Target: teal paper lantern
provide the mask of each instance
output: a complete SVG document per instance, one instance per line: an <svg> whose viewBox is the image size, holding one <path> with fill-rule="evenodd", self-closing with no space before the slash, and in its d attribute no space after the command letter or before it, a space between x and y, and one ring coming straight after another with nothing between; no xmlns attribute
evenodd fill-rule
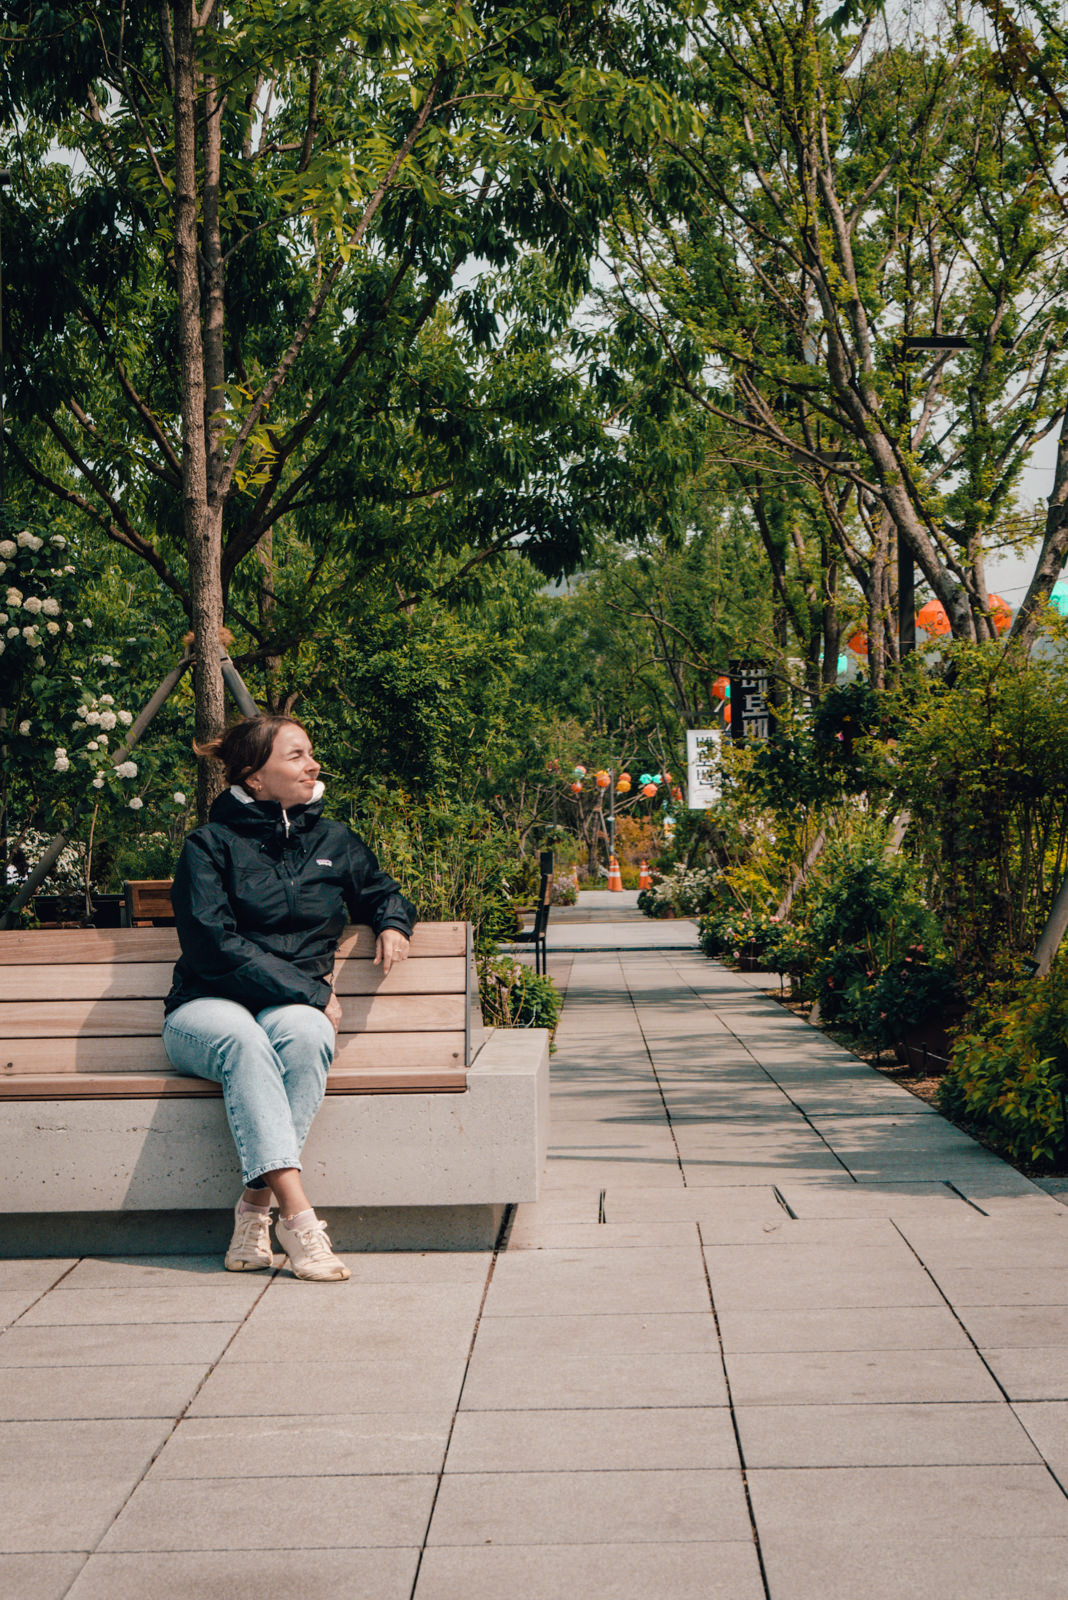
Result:
<svg viewBox="0 0 1068 1600"><path fill-rule="evenodd" d="M1062 579L1058 581L1051 592L1050 601L1051 606L1062 616L1068 615L1068 582Z"/></svg>
<svg viewBox="0 0 1068 1600"><path fill-rule="evenodd" d="M838 654L836 670L839 676L843 675L848 670L848 657L844 654Z"/></svg>

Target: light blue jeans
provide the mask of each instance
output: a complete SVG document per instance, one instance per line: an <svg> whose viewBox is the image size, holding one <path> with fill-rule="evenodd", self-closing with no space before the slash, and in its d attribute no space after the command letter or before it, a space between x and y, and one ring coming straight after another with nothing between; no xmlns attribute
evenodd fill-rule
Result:
<svg viewBox="0 0 1068 1600"><path fill-rule="evenodd" d="M225 1108L246 1185L266 1173L286 1168L301 1169L300 1156L307 1133L321 1104L335 1043L334 1029L322 1010L303 1004L272 1005L255 1014L236 1002L221 998L200 998L187 1001L165 1019L161 1036L167 1054L176 1072L216 1081L222 1085Z"/></svg>

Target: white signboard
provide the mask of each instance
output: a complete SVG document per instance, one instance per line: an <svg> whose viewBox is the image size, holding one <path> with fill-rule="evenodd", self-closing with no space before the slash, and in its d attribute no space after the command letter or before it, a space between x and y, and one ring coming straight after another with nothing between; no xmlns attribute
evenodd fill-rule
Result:
<svg viewBox="0 0 1068 1600"><path fill-rule="evenodd" d="M718 758L722 733L720 729L697 730L690 729L687 735L688 809L709 809L720 797Z"/></svg>

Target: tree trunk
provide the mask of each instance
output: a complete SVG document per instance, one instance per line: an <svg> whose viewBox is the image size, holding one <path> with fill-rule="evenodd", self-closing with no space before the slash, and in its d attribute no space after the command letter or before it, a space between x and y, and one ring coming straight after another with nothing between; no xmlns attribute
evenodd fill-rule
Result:
<svg viewBox="0 0 1068 1600"><path fill-rule="evenodd" d="M174 11L175 115L175 259L178 308L178 343L182 440L183 518L189 568L191 611L197 660L195 671L195 731L198 742L217 737L226 723L218 638L224 620L221 569L222 506L209 504L207 418L208 390L205 374L201 297L198 273L195 25L192 0L177 0ZM198 814L203 821L212 800L222 787L221 773L202 762L198 775Z"/></svg>

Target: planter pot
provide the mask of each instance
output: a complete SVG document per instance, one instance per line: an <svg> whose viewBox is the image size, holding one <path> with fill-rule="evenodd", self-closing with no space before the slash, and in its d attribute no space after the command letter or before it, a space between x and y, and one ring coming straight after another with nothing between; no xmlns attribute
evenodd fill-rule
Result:
<svg viewBox="0 0 1068 1600"><path fill-rule="evenodd" d="M91 915L87 916L85 896L80 894L37 896L34 901L34 912L39 922L48 927L99 928L120 928L123 924L125 897L121 894L96 894L91 897Z"/></svg>

